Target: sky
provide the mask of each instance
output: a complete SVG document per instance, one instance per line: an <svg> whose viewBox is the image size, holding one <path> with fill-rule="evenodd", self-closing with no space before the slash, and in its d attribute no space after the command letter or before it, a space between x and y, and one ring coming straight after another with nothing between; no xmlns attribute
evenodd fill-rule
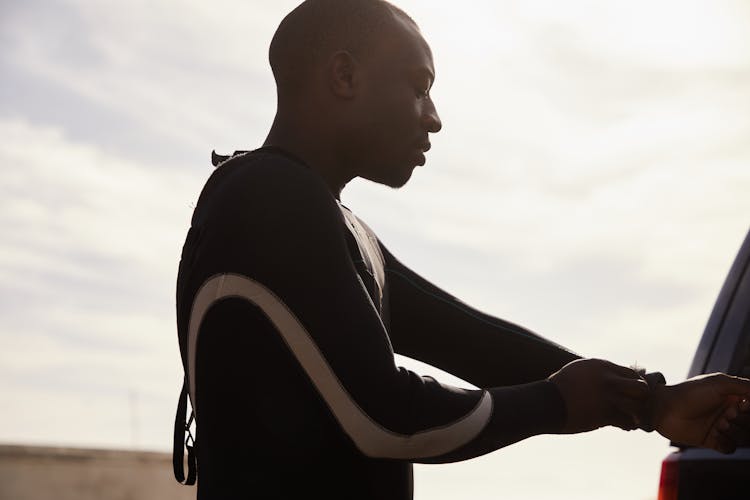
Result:
<svg viewBox="0 0 750 500"><path fill-rule="evenodd" d="M341 200L367 222L399 259L430 280L483 311L523 325L583 355L662 371L669 382L683 381L721 285L750 224L750 5L743 0L483 1L404 0L397 3L415 19L433 50L437 77L432 94L443 123L427 159L406 187L396 190L356 180L344 190ZM170 451L174 413L182 378L174 315L174 284L180 251L197 196L211 170L210 153L256 148L263 142L275 111L275 92L266 51L276 25L298 2L220 1L0 0L0 273L0 392L6 401L0 414L0 442ZM578 436L538 436L480 458L456 464L415 467L415 499L656 498L660 462L672 449L658 434L604 429ZM399 356L399 363L452 384L466 384L438 370Z"/></svg>

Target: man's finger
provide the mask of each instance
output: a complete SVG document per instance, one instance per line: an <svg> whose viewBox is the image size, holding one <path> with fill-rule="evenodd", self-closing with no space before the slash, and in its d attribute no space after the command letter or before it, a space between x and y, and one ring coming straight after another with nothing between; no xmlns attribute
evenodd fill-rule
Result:
<svg viewBox="0 0 750 500"><path fill-rule="evenodd" d="M736 450L737 442L729 438L715 428L712 428L709 432L703 445L704 447L713 449L726 454L732 453Z"/></svg>
<svg viewBox="0 0 750 500"><path fill-rule="evenodd" d="M748 436L748 430L745 428L731 421L729 421L723 418L720 418L716 426L717 432L726 439L736 444L745 441Z"/></svg>
<svg viewBox="0 0 750 500"><path fill-rule="evenodd" d="M640 398L632 398L622 394L617 394L611 393L609 398L610 416L618 421L617 426L627 430L638 428L641 423L639 420L643 407L643 400Z"/></svg>
<svg viewBox="0 0 750 500"><path fill-rule="evenodd" d="M623 411L616 407L612 407L608 413L607 417L610 424L624 430L628 431L638 429L639 423L633 413L627 411Z"/></svg>
<svg viewBox="0 0 750 500"><path fill-rule="evenodd" d="M740 405L728 407L723 415L719 417L716 424L720 432L738 442L746 442L750 436L750 413L741 410Z"/></svg>
<svg viewBox="0 0 750 500"><path fill-rule="evenodd" d="M710 377L711 381L716 384L716 388L723 396L743 396L750 397L750 380L744 378L722 374L715 374Z"/></svg>
<svg viewBox="0 0 750 500"><path fill-rule="evenodd" d="M631 379L640 379L640 375L636 371L631 368L626 367L607 361L606 363L609 372L624 378Z"/></svg>
<svg viewBox="0 0 750 500"><path fill-rule="evenodd" d="M612 390L619 394L638 400L642 400L648 397L650 393L649 385L643 380L639 378L635 379L616 377L612 377L609 381Z"/></svg>
<svg viewBox="0 0 750 500"><path fill-rule="evenodd" d="M733 423L741 427L746 427L744 428L750 429L750 412L746 411L743 411L739 408L734 411L733 412L731 407L722 415Z"/></svg>

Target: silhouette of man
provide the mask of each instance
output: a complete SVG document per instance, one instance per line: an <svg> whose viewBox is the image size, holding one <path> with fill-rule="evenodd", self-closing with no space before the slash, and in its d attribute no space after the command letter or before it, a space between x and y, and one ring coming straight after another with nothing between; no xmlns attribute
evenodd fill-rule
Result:
<svg viewBox="0 0 750 500"><path fill-rule="evenodd" d="M382 0L306 0L282 21L270 45L270 61L278 89L278 111L263 148L234 156L218 166L201 193L184 246L177 283L178 333L187 386L183 393L189 392L197 424L198 498L284 498L408 499L412 497L412 463L450 462L472 458L537 434L586 432L609 424L625 429L653 429L678 442L730 451L740 437L750 381L720 374L667 387L656 374L648 375L603 360L585 359L525 329L469 307L401 264L362 221L339 202L342 189L352 178L361 177L393 187L405 185L416 166L424 164L430 134L439 132L442 124L429 94L435 75L431 51L413 20L405 12ZM454 388L395 366L394 352L429 363L474 384L478 390ZM178 417L176 434L181 455L184 417Z"/></svg>

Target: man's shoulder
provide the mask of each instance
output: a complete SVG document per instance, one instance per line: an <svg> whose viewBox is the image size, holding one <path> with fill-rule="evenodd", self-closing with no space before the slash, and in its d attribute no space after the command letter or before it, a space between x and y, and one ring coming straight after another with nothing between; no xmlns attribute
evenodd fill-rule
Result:
<svg viewBox="0 0 750 500"><path fill-rule="evenodd" d="M198 208L212 206L223 207L229 204L275 205L296 199L302 203L315 197L319 200L331 197L320 175L302 162L279 152L274 149L262 148L257 150L235 155L219 165L205 184L198 203Z"/></svg>
<svg viewBox="0 0 750 500"><path fill-rule="evenodd" d="M275 219L286 215L294 216L306 211L309 215L331 213L331 208L336 206L335 200L319 174L301 161L272 149L262 148L261 149L236 155L219 165L204 187L197 204L193 222L217 218L224 219L230 215L234 218L243 214L262 213L266 214L265 218Z"/></svg>
<svg viewBox="0 0 750 500"><path fill-rule="evenodd" d="M275 150L263 148L235 155L219 165L209 179L206 185L214 184L218 187L236 186L240 183L246 182L251 184L281 182L294 184L301 183L315 183L317 177L313 171L301 161L296 160L289 156L281 154Z"/></svg>

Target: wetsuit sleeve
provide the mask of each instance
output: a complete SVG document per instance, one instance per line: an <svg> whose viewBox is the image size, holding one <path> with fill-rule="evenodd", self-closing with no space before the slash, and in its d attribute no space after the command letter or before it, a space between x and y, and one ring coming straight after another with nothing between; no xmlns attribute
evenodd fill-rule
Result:
<svg viewBox="0 0 750 500"><path fill-rule="evenodd" d="M581 357L568 350L522 327L484 313L467 305L415 273L399 261L381 244L385 262L390 310L390 335L396 352L439 368L479 387L505 386L545 379L566 364Z"/></svg>
<svg viewBox="0 0 750 500"><path fill-rule="evenodd" d="M286 344L288 355L298 363L340 427L361 452L369 457L431 462L444 462L474 457L536 434L559 432L565 419L564 403L555 386L547 380L512 387L469 390L451 387L396 366L388 334L356 271L347 248L341 211L320 178L311 170L290 162L257 163L238 167L214 186L212 194L199 202L194 222L196 250L187 279L200 281L193 294L188 339L189 376L193 377L197 336L217 333L201 331L202 319L226 299L245 301L260 309ZM242 316L217 322L241 330ZM248 363L274 363L267 359L254 359L255 352L247 352ZM201 397L193 401L199 426L201 421ZM253 398L241 390L244 381L237 380L236 397ZM279 393L278 398L298 397Z"/></svg>

